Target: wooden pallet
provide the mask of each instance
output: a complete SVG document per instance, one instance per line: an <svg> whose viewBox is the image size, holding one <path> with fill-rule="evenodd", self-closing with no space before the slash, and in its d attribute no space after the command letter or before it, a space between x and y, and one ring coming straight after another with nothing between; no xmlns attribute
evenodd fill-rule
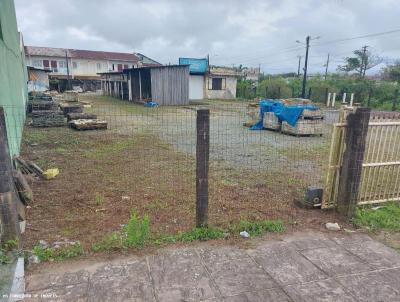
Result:
<svg viewBox="0 0 400 302"><path fill-rule="evenodd" d="M76 130L103 130L107 129L108 123L105 121L100 120L96 119L79 119L77 120L73 120L69 122L69 127Z"/></svg>
<svg viewBox="0 0 400 302"><path fill-rule="evenodd" d="M282 122L281 131L284 133L297 136L312 136L317 135L322 136L323 132L322 121L321 119L316 119L312 120L308 119L299 119L294 127L293 127L286 122Z"/></svg>
<svg viewBox="0 0 400 302"><path fill-rule="evenodd" d="M266 112L265 114L264 112L263 124L263 128L271 130L280 130L281 128L281 124L279 120L273 112Z"/></svg>
<svg viewBox="0 0 400 302"><path fill-rule="evenodd" d="M67 113L67 120L68 122L72 120L85 119L97 119L97 115L88 113L82 113L70 112L72 113Z"/></svg>

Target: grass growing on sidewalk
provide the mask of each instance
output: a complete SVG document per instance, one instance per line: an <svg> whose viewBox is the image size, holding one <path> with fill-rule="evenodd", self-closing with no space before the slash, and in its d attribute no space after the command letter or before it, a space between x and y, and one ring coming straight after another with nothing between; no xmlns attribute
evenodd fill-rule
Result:
<svg viewBox="0 0 400 302"><path fill-rule="evenodd" d="M158 245L181 242L205 241L223 238L226 236L239 236L239 231L246 231L252 236L258 236L270 232L283 232L285 229L283 222L279 220L266 220L251 222L253 221L241 220L239 224L232 226L227 230L210 226L206 227L196 227L190 230L178 233L174 235L151 235L149 230L150 226L150 222L146 216L141 220L133 211L130 219L126 227L121 231L115 231L105 237L99 242L92 245L92 251L94 252L124 249L135 247L138 248L143 247L146 243L149 245Z"/></svg>
<svg viewBox="0 0 400 302"><path fill-rule="evenodd" d="M38 257L41 262L46 261L55 260L59 261L76 257L82 255L84 252L83 248L79 242L76 242L75 244L68 246L59 248L45 247L38 245L33 248L32 253Z"/></svg>
<svg viewBox="0 0 400 302"><path fill-rule="evenodd" d="M355 217L353 219L354 224L361 227L366 227L373 231L383 230L390 231L400 231L400 202L390 202L385 205L381 208L375 210L371 208L367 208L357 209Z"/></svg>

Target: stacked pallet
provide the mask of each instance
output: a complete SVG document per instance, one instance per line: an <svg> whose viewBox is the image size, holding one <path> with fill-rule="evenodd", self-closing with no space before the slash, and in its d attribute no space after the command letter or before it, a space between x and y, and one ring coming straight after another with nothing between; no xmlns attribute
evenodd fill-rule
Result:
<svg viewBox="0 0 400 302"><path fill-rule="evenodd" d="M247 120L244 124L244 126L250 127L252 126L260 120L260 113L259 104L257 103L250 103L247 108Z"/></svg>
<svg viewBox="0 0 400 302"><path fill-rule="evenodd" d="M322 113L320 109L316 110L311 110L305 109L294 127L290 125L286 122L282 122L281 131L284 133L299 136L306 136L323 135L323 117Z"/></svg>
<svg viewBox="0 0 400 302"><path fill-rule="evenodd" d="M106 121L104 121L96 119L80 119L76 120L71 120L69 123L69 127L76 130L103 130L107 129L107 125L108 125Z"/></svg>
<svg viewBox="0 0 400 302"><path fill-rule="evenodd" d="M39 98L41 99L33 99L28 101L28 112L30 113L34 111L38 111L43 110L49 111L54 110L52 111L58 110L58 104L54 101L51 99L43 99Z"/></svg>
<svg viewBox="0 0 400 302"><path fill-rule="evenodd" d="M33 111L32 114L32 124L31 122L32 127L58 127L63 126L65 125L64 116L62 112L57 110L58 111L48 110L42 110L38 111Z"/></svg>
<svg viewBox="0 0 400 302"><path fill-rule="evenodd" d="M88 113L78 113L70 112L72 113L67 113L67 120L68 122L72 120L85 119L97 119L97 115Z"/></svg>
<svg viewBox="0 0 400 302"><path fill-rule="evenodd" d="M67 116L68 113L83 113L83 105L77 102L70 102L68 103L62 103L61 102L60 107L64 114L64 116Z"/></svg>
<svg viewBox="0 0 400 302"><path fill-rule="evenodd" d="M264 112L263 124L263 128L271 130L280 130L281 126L281 124L278 118L279 117L276 117L275 113L271 112L266 112L265 114Z"/></svg>

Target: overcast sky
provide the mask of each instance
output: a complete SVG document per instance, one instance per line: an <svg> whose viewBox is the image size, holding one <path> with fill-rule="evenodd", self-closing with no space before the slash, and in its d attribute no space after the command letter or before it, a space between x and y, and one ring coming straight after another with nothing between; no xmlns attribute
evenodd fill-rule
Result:
<svg viewBox="0 0 400 302"><path fill-rule="evenodd" d="M211 64L256 66L260 64L263 71L269 73L297 71L297 55L304 55L305 49L296 40L304 41L307 35L320 38L311 42L309 65L311 72L322 72L328 51L331 55L330 70L334 70L343 57L350 55L352 51L366 44L376 54L389 59L400 58L400 32L380 36L334 43L327 43L333 40L349 38L362 35L400 29L400 0L394 0L255 0L84 0L15 0L19 28L23 34L26 45L126 52L140 52L163 63L177 63L179 57L204 57L209 54Z"/></svg>

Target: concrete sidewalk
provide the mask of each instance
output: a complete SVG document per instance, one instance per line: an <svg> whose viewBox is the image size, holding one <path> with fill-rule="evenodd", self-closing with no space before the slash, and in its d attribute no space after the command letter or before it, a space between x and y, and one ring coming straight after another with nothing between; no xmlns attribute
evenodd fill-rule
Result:
<svg viewBox="0 0 400 302"><path fill-rule="evenodd" d="M165 249L160 251L155 255L139 258L133 257L122 260L85 266L77 270L48 272L27 277L27 294L33 296L24 301L172 301L210 301L240 302L244 301L265 302L301 301L306 302L325 301L372 301L400 301L400 254L365 235L359 234L348 235L339 233L331 234L305 233L284 237L278 241L256 240L253 248L245 250L230 246L212 246L205 244L191 248Z"/></svg>

